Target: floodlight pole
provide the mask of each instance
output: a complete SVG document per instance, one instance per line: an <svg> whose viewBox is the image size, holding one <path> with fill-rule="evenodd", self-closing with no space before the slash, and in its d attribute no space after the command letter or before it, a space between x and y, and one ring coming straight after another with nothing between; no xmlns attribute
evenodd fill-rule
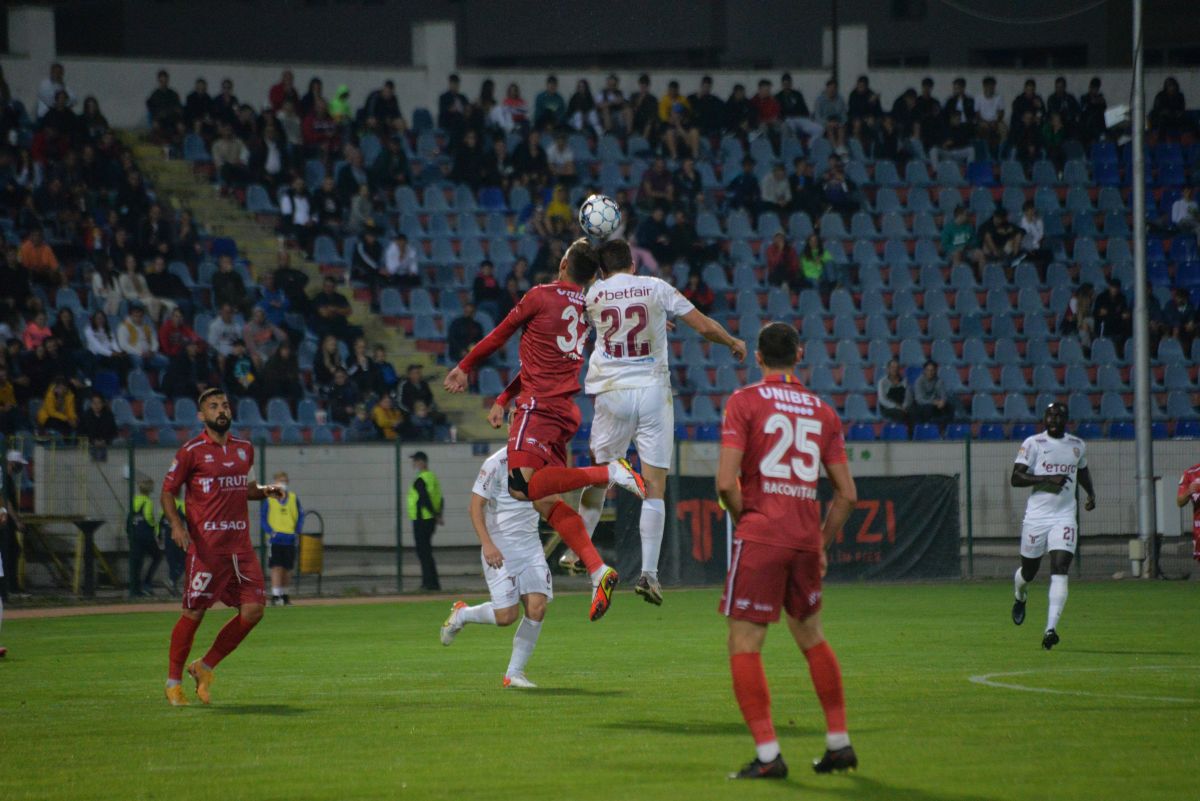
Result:
<svg viewBox="0 0 1200 801"><path fill-rule="evenodd" d="M1146 266L1145 158L1144 137L1146 119L1144 105L1142 34L1143 0L1132 0L1133 82L1131 118L1133 159L1132 164L1135 304L1133 321L1135 424L1137 515L1137 534L1146 547L1145 576L1152 579L1156 574L1154 543L1156 529L1151 422L1150 369L1148 325L1148 288Z"/></svg>

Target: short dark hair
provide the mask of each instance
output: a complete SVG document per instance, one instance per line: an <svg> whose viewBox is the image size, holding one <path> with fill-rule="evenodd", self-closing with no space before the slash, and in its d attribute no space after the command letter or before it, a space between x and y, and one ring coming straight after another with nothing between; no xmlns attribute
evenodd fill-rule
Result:
<svg viewBox="0 0 1200 801"><path fill-rule="evenodd" d="M579 238L570 245L565 255L567 262L567 277L578 285L583 286L592 280L600 266L600 262L596 248L585 238Z"/></svg>
<svg viewBox="0 0 1200 801"><path fill-rule="evenodd" d="M598 252L601 273L606 276L621 271L629 269L633 263L632 250L628 243L620 238L603 243L599 248Z"/></svg>
<svg viewBox="0 0 1200 801"><path fill-rule="evenodd" d="M931 359L929 359L924 363L923 368L926 368L930 366L937 368L938 366L937 362Z"/></svg>
<svg viewBox="0 0 1200 801"><path fill-rule="evenodd" d="M982 84L996 84L996 77L990 76L985 76L982 80Z"/></svg>
<svg viewBox="0 0 1200 801"><path fill-rule="evenodd" d="M201 393L198 398L197 405L202 407L205 402L208 399L215 396L225 396L226 394L222 388L218 387L210 387Z"/></svg>
<svg viewBox="0 0 1200 801"><path fill-rule="evenodd" d="M765 367L776 369L790 369L796 364L800 343L799 333L792 325L777 321L765 324L758 334L757 349Z"/></svg>

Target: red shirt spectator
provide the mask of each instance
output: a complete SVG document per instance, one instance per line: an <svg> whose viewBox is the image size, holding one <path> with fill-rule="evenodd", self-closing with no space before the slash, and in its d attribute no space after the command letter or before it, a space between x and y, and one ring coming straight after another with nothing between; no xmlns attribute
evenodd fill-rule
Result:
<svg viewBox="0 0 1200 801"><path fill-rule="evenodd" d="M302 137L304 145L313 148L331 151L336 149L338 145L338 129L336 121L329 115L327 105L323 100L318 100L313 112L306 116L302 123Z"/></svg>
<svg viewBox="0 0 1200 801"><path fill-rule="evenodd" d="M36 316L27 323L22 333L22 342L24 349L31 351L35 349L51 336L52 332L47 323L47 318L44 312L38 312Z"/></svg>
<svg viewBox="0 0 1200 801"><path fill-rule="evenodd" d="M160 352L169 357L174 357L183 351L189 342L195 342L203 349L205 342L187 323L181 310L176 307L168 318L164 320L159 329L158 333L160 345Z"/></svg>
<svg viewBox="0 0 1200 801"><path fill-rule="evenodd" d="M749 101L754 111L759 125L774 125L779 122L781 115L781 108L779 102L772 94L770 81L764 80L759 82L758 91Z"/></svg>
<svg viewBox="0 0 1200 801"><path fill-rule="evenodd" d="M782 233L776 233L771 244L766 251L766 262L768 270L768 282L773 285L790 285L800 281L800 267L798 254L795 248Z"/></svg>
<svg viewBox="0 0 1200 801"><path fill-rule="evenodd" d="M286 100L290 99L298 107L300 103L300 98L294 85L294 76L291 70L283 70L280 82L272 86L269 91L268 99L273 110L279 111Z"/></svg>

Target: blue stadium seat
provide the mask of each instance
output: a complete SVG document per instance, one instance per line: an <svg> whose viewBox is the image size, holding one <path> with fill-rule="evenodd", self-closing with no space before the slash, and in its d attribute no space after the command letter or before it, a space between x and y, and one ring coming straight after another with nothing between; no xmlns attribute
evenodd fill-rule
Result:
<svg viewBox="0 0 1200 801"><path fill-rule="evenodd" d="M1192 420L1181 420L1176 424L1175 435L1176 438L1200 438L1200 421Z"/></svg>
<svg viewBox="0 0 1200 801"><path fill-rule="evenodd" d="M905 424L893 422L883 425L881 433L881 440L886 441L908 441L908 428Z"/></svg>
<svg viewBox="0 0 1200 801"><path fill-rule="evenodd" d="M1003 424L997 423L984 423L980 428L978 438L981 441L1004 441L1006 437Z"/></svg>
<svg viewBox="0 0 1200 801"><path fill-rule="evenodd" d="M257 403L253 399L247 398L243 398L238 401L236 409L235 422L238 426L249 426L254 427L261 426L265 424Z"/></svg>
<svg viewBox="0 0 1200 801"><path fill-rule="evenodd" d="M1012 426L1010 433L1010 438L1015 441L1022 441L1038 433L1038 428L1036 424L1032 423L1017 423Z"/></svg>
<svg viewBox="0 0 1200 801"><path fill-rule="evenodd" d="M930 423L921 423L914 426L912 432L912 437L913 441L926 441L941 440L941 435L937 425Z"/></svg>
<svg viewBox="0 0 1200 801"><path fill-rule="evenodd" d="M973 420L984 422L998 421L1002 419L1000 414L995 405L993 397L989 394L985 392L979 392L973 396L971 408L971 416Z"/></svg>
<svg viewBox="0 0 1200 801"><path fill-rule="evenodd" d="M947 440L964 440L971 436L971 425L967 423L950 423L945 430L944 438Z"/></svg>
<svg viewBox="0 0 1200 801"><path fill-rule="evenodd" d="M874 425L860 423L849 426L846 436L847 441L858 442L876 441Z"/></svg>
<svg viewBox="0 0 1200 801"><path fill-rule="evenodd" d="M1135 438L1135 428L1133 422L1114 422L1109 426L1108 435L1109 438L1115 440L1131 440Z"/></svg>

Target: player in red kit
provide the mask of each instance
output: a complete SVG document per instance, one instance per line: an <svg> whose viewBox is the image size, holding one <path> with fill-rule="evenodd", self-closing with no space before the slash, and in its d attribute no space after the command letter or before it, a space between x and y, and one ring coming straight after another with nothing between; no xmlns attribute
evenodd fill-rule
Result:
<svg viewBox="0 0 1200 801"><path fill-rule="evenodd" d="M1177 506L1182 507L1191 502L1193 506L1193 558L1200 563L1200 463L1186 470L1180 479L1177 497Z"/></svg>
<svg viewBox="0 0 1200 801"><path fill-rule="evenodd" d="M582 517L562 500L560 493L588 486L614 484L645 498L644 480L622 459L604 466L573 468L566 467L567 445L580 426L581 414L573 399L580 389L578 378L588 334L584 289L594 278L600 264L597 252L585 239L574 241L560 262L558 280L531 288L509 314L450 371L443 385L448 392L465 392L469 374L521 329L519 373L488 417L494 428L503 424L504 406L510 396L517 398L508 437L509 492L515 499L532 501L540 514L583 561L595 587L589 617L596 621L608 611L618 579L617 571L605 564L592 544Z"/></svg>
<svg viewBox="0 0 1200 801"><path fill-rule="evenodd" d="M730 779L784 778L788 775L771 720L769 691L760 655L769 624L778 621L782 609L795 642L805 655L816 693L824 710L827 728L825 755L812 766L819 773L856 768L857 759L848 737L840 666L824 636L819 615L826 548L841 529L857 498L855 484L848 467L841 423L835 410L800 384L791 373L801 354L798 334L792 326L775 321L761 329L755 357L764 379L732 394L725 406L717 481L718 493L736 524L730 566L719 611L728 618L730 663L736 699L756 743L756 758ZM824 522L820 520L817 484L822 464L834 488Z"/></svg>
<svg viewBox="0 0 1200 801"><path fill-rule="evenodd" d="M223 626L207 654L186 667L196 684L196 695L202 703L209 703L214 667L238 645L263 616L265 601L264 580L259 561L250 540L248 501L285 497L284 489L276 485L261 486L247 478L255 461L251 442L228 435L232 417L228 399L220 389L208 389L198 398L199 416L205 430L180 448L163 481L161 505L170 523L172 540L187 553L182 615L172 630L166 696L172 706L188 705L181 684L184 665L205 611L219 601L239 612ZM174 502L181 488L185 488L186 528Z"/></svg>

